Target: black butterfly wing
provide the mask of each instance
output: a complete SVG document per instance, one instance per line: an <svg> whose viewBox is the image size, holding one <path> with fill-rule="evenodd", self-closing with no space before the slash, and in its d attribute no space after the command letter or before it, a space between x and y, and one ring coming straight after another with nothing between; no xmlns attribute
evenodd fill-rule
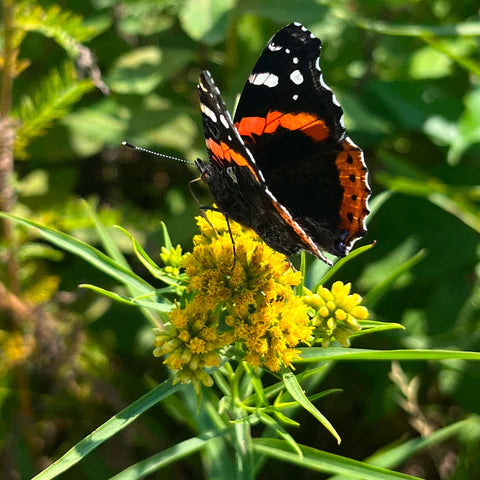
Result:
<svg viewBox="0 0 480 480"><path fill-rule="evenodd" d="M300 24L294 23L285 27L272 37L253 69L242 92L235 116L235 125L255 160L273 194L320 248L341 256L345 255L356 240L366 233L365 218L368 213L367 201L370 194L367 178L367 171L362 152L346 135L343 119L343 111L331 89L325 83L320 67L321 41Z"/></svg>

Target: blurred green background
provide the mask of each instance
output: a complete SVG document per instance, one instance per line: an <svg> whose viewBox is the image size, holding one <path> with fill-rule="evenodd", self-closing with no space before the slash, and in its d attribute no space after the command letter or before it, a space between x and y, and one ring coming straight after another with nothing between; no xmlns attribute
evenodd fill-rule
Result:
<svg viewBox="0 0 480 480"><path fill-rule="evenodd" d="M160 219L166 222L173 241L190 250L198 207L188 191L188 182L198 174L194 167L121 148L122 140L190 160L207 159L195 85L200 71L209 68L231 112L251 68L270 37L282 26L300 20L324 42L321 63L325 79L343 106L349 135L365 151L376 205L363 244L378 241L376 246L343 269L335 279L353 282L353 289L363 295L375 288L380 293L371 309L375 319L402 323L408 330L369 337L354 344L366 348L451 348L478 351L480 344L480 42L479 3L465 0L297 1L279 0L65 0L58 4L67 17L59 18L51 1L26 2L22 19L37 18L37 28L30 28L21 45L18 58L29 61L14 80L12 115L24 122L18 133L15 162L17 203L13 211L93 243L99 242L79 196L97 206L103 223L124 225L156 259L161 239ZM22 297L39 309L21 334L33 335L36 348L21 361L4 364L0 373L0 478L28 478L167 375L160 360L153 358L150 325L136 312L76 287L82 282L113 288L113 281L72 256L32 237L31 231L18 233ZM400 395L388 376L388 363L338 363L324 387L341 387L345 393L322 402L321 408L344 438L339 448L323 428L301 415L302 428L292 433L299 442L361 460L387 444L418 435L399 403ZM107 478L123 468L187 437L192 431L180 406L171 401L156 407L61 478ZM480 410L480 371L471 364L452 362L402 364L408 376L420 375L419 401L432 425L438 428ZM452 467L445 475L428 452L409 460L401 470L430 479L480 479L479 432L473 431L442 447ZM200 455L172 466L167 474L172 478L203 478ZM306 479L324 477L290 466L270 463L260 478L283 478L290 473ZM414 267L390 280L390 275L421 250ZM0 312L0 330L9 332L9 311ZM126 255L130 253L129 239L113 231ZM311 260L310 280L313 285L322 266ZM194 190L208 203L208 191L197 183ZM5 269L0 280L9 284Z"/></svg>

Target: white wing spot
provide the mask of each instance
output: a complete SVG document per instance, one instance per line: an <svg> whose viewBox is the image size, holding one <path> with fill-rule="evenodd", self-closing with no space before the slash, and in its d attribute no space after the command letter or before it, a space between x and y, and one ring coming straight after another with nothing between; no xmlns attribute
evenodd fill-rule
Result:
<svg viewBox="0 0 480 480"><path fill-rule="evenodd" d="M310 38L314 39L315 38L316 38L314 34L312 33L310 33Z"/></svg>
<svg viewBox="0 0 480 480"><path fill-rule="evenodd" d="M199 84L200 89L204 92L207 92L207 90L205 86L203 84L201 80L200 79L198 86Z"/></svg>
<svg viewBox="0 0 480 480"><path fill-rule="evenodd" d="M268 49L273 52L281 50L284 47L275 44L274 42L270 42L268 45Z"/></svg>
<svg viewBox="0 0 480 480"><path fill-rule="evenodd" d="M317 57L316 61L315 62L315 66L318 71L322 70L320 68L320 57Z"/></svg>
<svg viewBox="0 0 480 480"><path fill-rule="evenodd" d="M345 129L344 118L343 113L342 116L340 118L339 122L342 128Z"/></svg>
<svg viewBox="0 0 480 480"><path fill-rule="evenodd" d="M226 119L222 113L219 118L221 122L226 129L230 128L229 127L229 125Z"/></svg>
<svg viewBox="0 0 480 480"><path fill-rule="evenodd" d="M232 141L232 139L231 135L227 135L229 136L227 137L229 141Z"/></svg>
<svg viewBox="0 0 480 480"><path fill-rule="evenodd" d="M293 100L297 100L299 98L298 94L294 94L296 95L293 95L292 99L293 97Z"/></svg>
<svg viewBox="0 0 480 480"><path fill-rule="evenodd" d="M302 81L304 80L303 76L299 70L294 70L290 75L290 80L297 85L299 85L304 82Z"/></svg>
<svg viewBox="0 0 480 480"><path fill-rule="evenodd" d="M215 114L210 108L203 104L200 105L201 109L202 113L203 113L215 123L217 122L217 118Z"/></svg>
<svg viewBox="0 0 480 480"><path fill-rule="evenodd" d="M293 61L294 64L298 64L299 63L299 59L297 57L293 57L292 61Z"/></svg>
<svg viewBox="0 0 480 480"><path fill-rule="evenodd" d="M302 25L301 28L301 30L305 32L306 30L307 32L307 28L306 27Z"/></svg>
<svg viewBox="0 0 480 480"><path fill-rule="evenodd" d="M280 81L278 76L268 72L264 72L260 73L251 74L248 78L249 83L256 85L264 85L270 88L276 87Z"/></svg>
<svg viewBox="0 0 480 480"><path fill-rule="evenodd" d="M294 22L294 25L298 27L301 27L303 25L299 22Z"/></svg>
<svg viewBox="0 0 480 480"><path fill-rule="evenodd" d="M218 87L215 86L215 90L218 95L220 95L220 89L219 91Z"/></svg>
<svg viewBox="0 0 480 480"><path fill-rule="evenodd" d="M290 49L286 48L285 51L287 54L290 54Z"/></svg>

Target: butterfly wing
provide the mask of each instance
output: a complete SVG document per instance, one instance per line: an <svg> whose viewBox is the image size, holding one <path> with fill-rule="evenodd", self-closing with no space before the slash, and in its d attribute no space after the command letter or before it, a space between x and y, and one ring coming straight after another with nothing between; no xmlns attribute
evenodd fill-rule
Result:
<svg viewBox="0 0 480 480"><path fill-rule="evenodd" d="M198 159L196 163L213 196L218 208L229 217L254 230L273 248L285 254L290 254L302 249L309 250L323 260L329 263L315 244L285 208L275 197L267 186L262 172L258 167L254 157L234 126L231 117L209 72L203 72L200 76L197 89L199 97L207 149L211 161L206 163Z"/></svg>
<svg viewBox="0 0 480 480"><path fill-rule="evenodd" d="M325 83L320 67L321 41L300 24L294 23L285 27L272 37L253 69L242 92L235 116L235 126L255 159L271 191L297 222L320 248L341 256L346 254L356 240L366 234L365 218L369 211L367 203L370 192L367 177L367 171L362 152L346 134L343 122L343 111L331 89Z"/></svg>

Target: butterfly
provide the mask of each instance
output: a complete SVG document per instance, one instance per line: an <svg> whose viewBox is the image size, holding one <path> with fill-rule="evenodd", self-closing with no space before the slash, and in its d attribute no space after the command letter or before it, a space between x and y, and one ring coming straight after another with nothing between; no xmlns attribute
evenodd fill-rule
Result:
<svg viewBox="0 0 480 480"><path fill-rule="evenodd" d="M288 256L305 249L331 266L323 251L343 258L366 232L365 220L369 212L368 201L371 192L368 182L368 173L362 150L347 136L343 120L343 111L334 94L324 81L320 65L321 41L300 23L295 22L279 30L267 44L249 76L241 94L233 121L209 72L202 72L197 86L209 161L199 159L195 162L219 209L226 217L254 230L270 247Z"/></svg>

